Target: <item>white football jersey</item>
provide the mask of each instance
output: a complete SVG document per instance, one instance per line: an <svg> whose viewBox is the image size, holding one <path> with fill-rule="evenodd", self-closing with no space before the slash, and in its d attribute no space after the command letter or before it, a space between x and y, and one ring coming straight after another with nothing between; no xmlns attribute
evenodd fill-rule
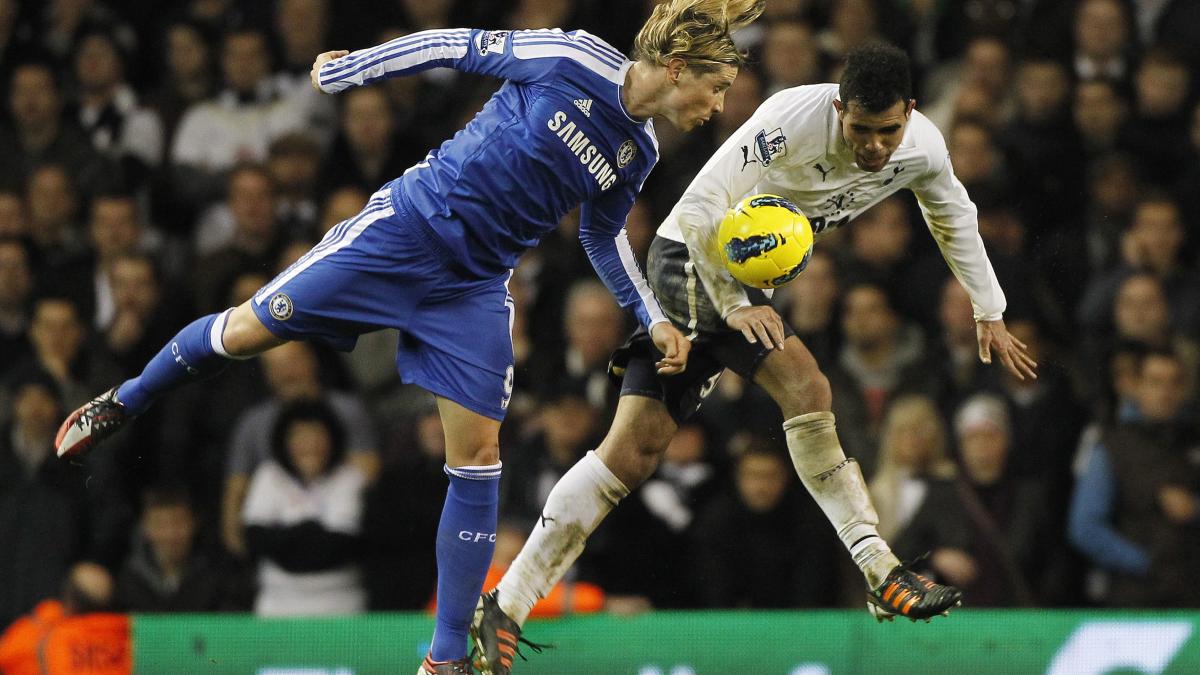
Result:
<svg viewBox="0 0 1200 675"><path fill-rule="evenodd" d="M766 100L737 132L709 159L659 229L658 235L687 245L698 272L722 317L750 303L743 288L725 271L715 239L718 226L726 211L746 196L759 193L777 194L794 201L808 217L817 237L845 224L902 187L914 192L928 226L951 269L971 296L976 320L1000 319L1007 304L979 235L976 210L961 182L954 176L945 140L939 130L919 111L913 111L899 147L882 170L870 173L857 167L851 150L844 141L833 102L838 96L838 84L818 84L785 89Z"/></svg>

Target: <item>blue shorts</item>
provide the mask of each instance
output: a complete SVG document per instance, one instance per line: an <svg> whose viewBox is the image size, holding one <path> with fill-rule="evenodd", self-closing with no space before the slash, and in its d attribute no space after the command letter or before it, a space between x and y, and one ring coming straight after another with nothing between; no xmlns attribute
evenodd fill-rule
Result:
<svg viewBox="0 0 1200 675"><path fill-rule="evenodd" d="M343 351L352 351L359 335L387 327L401 331L396 363L402 379L492 419L503 420L513 386L513 353L511 330L515 307L506 287L511 271L489 278L474 277L453 262L441 241L406 203L394 203L387 187L374 194L362 212L330 229L322 241L255 294L250 306L270 332L283 339L321 342Z"/></svg>

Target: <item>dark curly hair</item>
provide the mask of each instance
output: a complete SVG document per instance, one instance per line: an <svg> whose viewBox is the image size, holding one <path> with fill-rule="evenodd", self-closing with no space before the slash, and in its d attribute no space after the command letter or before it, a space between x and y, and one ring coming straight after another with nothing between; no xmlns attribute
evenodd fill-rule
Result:
<svg viewBox="0 0 1200 675"><path fill-rule="evenodd" d="M840 100L845 104L855 102L869 113L880 113L891 107L898 101L908 102L912 97L912 86L908 55L902 50L888 43L874 42L852 49L846 57L846 65L840 80L839 89Z"/></svg>
<svg viewBox="0 0 1200 675"><path fill-rule="evenodd" d="M331 453L324 472L328 474L341 463L346 454L346 430L333 409L322 400L300 400L283 405L272 429L272 456L287 472L298 477L298 472L287 450L287 437L293 425L304 422L316 422L323 426L329 435L331 443Z"/></svg>

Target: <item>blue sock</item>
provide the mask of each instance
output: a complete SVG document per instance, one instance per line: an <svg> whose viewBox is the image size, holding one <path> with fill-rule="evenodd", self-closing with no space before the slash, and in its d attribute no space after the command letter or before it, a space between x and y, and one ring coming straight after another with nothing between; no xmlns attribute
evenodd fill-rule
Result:
<svg viewBox="0 0 1200 675"><path fill-rule="evenodd" d="M434 661L452 661L466 657L468 631L491 560L495 544L501 463L493 466L446 468L450 483L439 525L436 547L438 571L436 625L431 650Z"/></svg>
<svg viewBox="0 0 1200 675"><path fill-rule="evenodd" d="M230 309L220 314L212 314L198 319L185 327L157 354L149 361L140 375L124 382L118 389L117 398L134 415L142 414L160 396L185 384L201 380L218 373L229 364L230 359L219 342ZM214 348L214 331L220 353Z"/></svg>

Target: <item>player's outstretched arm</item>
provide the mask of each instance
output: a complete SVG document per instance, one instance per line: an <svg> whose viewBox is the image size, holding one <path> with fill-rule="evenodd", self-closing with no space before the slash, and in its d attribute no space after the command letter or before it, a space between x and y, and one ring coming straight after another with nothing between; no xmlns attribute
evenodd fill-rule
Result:
<svg viewBox="0 0 1200 675"><path fill-rule="evenodd" d="M981 320L976 322L980 360L986 364L992 363L992 350L998 354L1003 365L1016 377L1021 380L1038 378L1036 372L1037 364L1028 354L1026 345L1008 332L1003 319L996 320Z"/></svg>
<svg viewBox="0 0 1200 675"><path fill-rule="evenodd" d="M350 53L345 50L335 50L322 53L317 56L314 62L310 75L311 84L317 91L322 92L319 81L319 72L321 67L326 63L335 59L348 55Z"/></svg>

